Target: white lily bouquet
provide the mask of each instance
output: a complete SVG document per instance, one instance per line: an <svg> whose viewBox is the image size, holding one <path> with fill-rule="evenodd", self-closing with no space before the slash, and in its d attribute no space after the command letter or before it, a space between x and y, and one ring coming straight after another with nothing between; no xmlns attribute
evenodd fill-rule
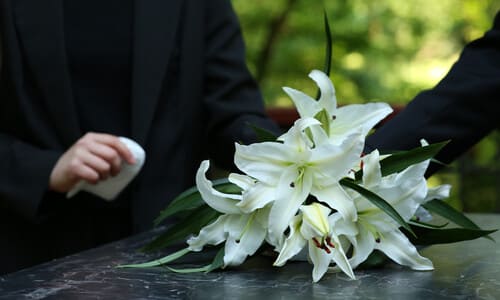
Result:
<svg viewBox="0 0 500 300"><path fill-rule="evenodd" d="M166 257L151 262L125 266L130 267L149 267L168 264L189 253L201 251L208 247L218 247L219 251L210 265L188 269L168 269L178 272L199 272L240 265L250 256L254 255L266 244L277 253L273 266L282 266L288 261L305 255L313 265L312 278L315 283L329 270L342 272L355 280L354 269L371 258L382 253L397 263L418 270L433 270L432 262L419 254L414 244L448 243L485 236L493 231L480 230L473 222L441 200L449 195L450 185L428 188L424 174L432 158L446 143L429 145L422 141L422 147L408 151L382 155L377 150L364 154L364 142L372 127L393 111L388 104L382 103L355 104L338 107L333 84L325 73L315 70L308 74L320 88L319 101L293 88L284 88L298 110L300 117L286 133L277 138L267 136L265 141L247 145L236 144L234 163L243 174L230 174L227 180L211 181L205 177L209 167L209 161L202 162L196 176L196 186L182 194L167 207L155 222L159 223L172 215L182 216L181 220L145 248L159 249L185 238L187 247ZM453 228L427 223L431 212L436 213L460 226Z"/></svg>

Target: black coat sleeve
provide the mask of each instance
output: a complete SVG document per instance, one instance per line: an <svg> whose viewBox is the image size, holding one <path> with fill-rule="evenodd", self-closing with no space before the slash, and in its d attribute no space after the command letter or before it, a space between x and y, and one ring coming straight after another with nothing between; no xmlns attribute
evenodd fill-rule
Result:
<svg viewBox="0 0 500 300"><path fill-rule="evenodd" d="M0 6L0 139L0 208L4 211L14 211L28 218L32 218L36 216L42 200L48 189L50 173L61 152L36 147L27 140L32 139L26 133L23 120L28 114L19 104L17 96L22 88L14 83L13 77L23 78L21 68L15 68L11 66L21 60L11 53L20 53L16 50L17 42L6 1L1 1Z"/></svg>
<svg viewBox="0 0 500 300"><path fill-rule="evenodd" d="M404 110L367 138L367 152L374 149L389 150L403 150L418 147L420 139L425 139L430 143L450 140L449 144L438 154L437 159L446 163L451 162L498 126L500 121L499 115L500 111L500 13L497 13L493 27L481 38L472 42L465 47L458 60L441 82L431 90L425 91L416 96L407 106ZM434 165L429 170L429 174L437 170L438 166Z"/></svg>
<svg viewBox="0 0 500 300"><path fill-rule="evenodd" d="M256 141L256 137L248 124L252 124L279 134L279 128L265 115L262 97L257 85L246 67L244 45L238 20L228 0L204 1L207 5L205 38L206 44L205 65L205 78L204 103L209 115L208 132L211 156L217 158L217 162L222 166L228 168L232 166L232 160L234 153L234 140L246 144Z"/></svg>

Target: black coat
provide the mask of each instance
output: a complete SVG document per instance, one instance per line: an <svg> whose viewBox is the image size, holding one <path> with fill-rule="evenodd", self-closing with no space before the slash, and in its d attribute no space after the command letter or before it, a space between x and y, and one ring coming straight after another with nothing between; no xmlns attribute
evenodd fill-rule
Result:
<svg viewBox="0 0 500 300"><path fill-rule="evenodd" d="M500 12L495 17L493 28L481 38L472 42L465 47L459 59L441 82L432 89L421 93L399 114L367 138L367 149L402 150L420 146L419 140L423 138L432 143L448 140L452 140L441 152L436 158L447 163L452 161L500 125ZM438 166L434 164L429 173L434 172Z"/></svg>
<svg viewBox="0 0 500 300"><path fill-rule="evenodd" d="M141 172L125 192L127 200L109 204L83 193L73 199L65 199L64 195L47 191L50 172L60 155L85 133L80 130L74 102L64 43L62 0L0 0L1 53L2 57L0 85L0 271L5 272L89 247L124 236L134 231L140 231L151 227L152 221L173 197L194 183L194 174L202 158L212 157L220 166L231 167L235 141L247 142L253 139L252 131L246 126L247 122L273 129L273 124L265 118L261 96L245 65L243 44L237 20L228 0L159 0L135 1L134 13L131 103L131 137L144 147L147 154L146 162Z"/></svg>

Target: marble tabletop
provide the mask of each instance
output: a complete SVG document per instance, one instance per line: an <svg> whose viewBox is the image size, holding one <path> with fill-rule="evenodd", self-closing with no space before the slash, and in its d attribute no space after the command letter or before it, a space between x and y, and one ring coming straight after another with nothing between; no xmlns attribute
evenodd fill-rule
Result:
<svg viewBox="0 0 500 300"><path fill-rule="evenodd" d="M153 258L136 250L145 244L156 232L152 231L90 250L0 277L0 299L271 299L475 299L500 299L500 232L491 235L497 242L481 239L453 244L432 246L421 250L421 254L431 259L436 267L434 271L415 271L393 264L388 264L381 268L356 270L357 280L352 280L342 274L335 273L327 274L318 284L311 281L311 266L304 262L292 262L281 268L272 267L272 259L264 257L256 257L249 260L243 267L210 273L180 274L173 273L164 268L134 269L115 268L118 264L141 262ZM500 215L488 214L470 215L479 225L486 229L500 228Z"/></svg>

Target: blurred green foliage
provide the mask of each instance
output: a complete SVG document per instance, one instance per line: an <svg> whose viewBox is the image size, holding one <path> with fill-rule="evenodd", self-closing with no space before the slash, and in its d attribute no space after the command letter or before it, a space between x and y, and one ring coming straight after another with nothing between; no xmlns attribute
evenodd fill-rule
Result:
<svg viewBox="0 0 500 300"><path fill-rule="evenodd" d="M397 105L403 105L412 99L418 92L433 86L444 76L456 59L465 44L481 36L491 27L494 16L500 8L500 0L430 0L408 1L395 0L375 1L353 0L346 1L290 0L232 0L239 17L247 47L247 63L258 80L268 106L292 106L291 102L280 88L287 86L302 90L311 95L315 95L316 91L314 84L306 75L313 69L322 69L324 64L325 40L322 11L326 10L330 23L333 39L333 56L331 77L337 89L337 95L340 104L359 103L378 100ZM455 206L468 211L500 211L498 196L500 187L499 140L498 134L493 134L484 140L461 160L453 165L452 172L442 172L430 180L431 184L449 183L453 185L451 201Z"/></svg>
<svg viewBox="0 0 500 300"><path fill-rule="evenodd" d="M306 75L313 69L323 69L325 43L323 21L323 9L325 8L329 18L333 37L333 56L332 79L338 88L339 103L367 102L376 99L391 103L403 104L413 98L417 92L432 86L443 76L455 60L464 44L480 36L491 26L494 15L500 7L500 0L430 0L408 1L395 0L375 1L353 0L348 1L288 0L233 0L233 4L239 16L247 46L248 65L257 76L262 50L271 43L272 50L265 66L267 72L259 79L267 104L272 105L291 105L280 87L288 86L314 93L315 87ZM281 16L288 6L292 6L275 38L269 41L268 36L274 21Z"/></svg>

